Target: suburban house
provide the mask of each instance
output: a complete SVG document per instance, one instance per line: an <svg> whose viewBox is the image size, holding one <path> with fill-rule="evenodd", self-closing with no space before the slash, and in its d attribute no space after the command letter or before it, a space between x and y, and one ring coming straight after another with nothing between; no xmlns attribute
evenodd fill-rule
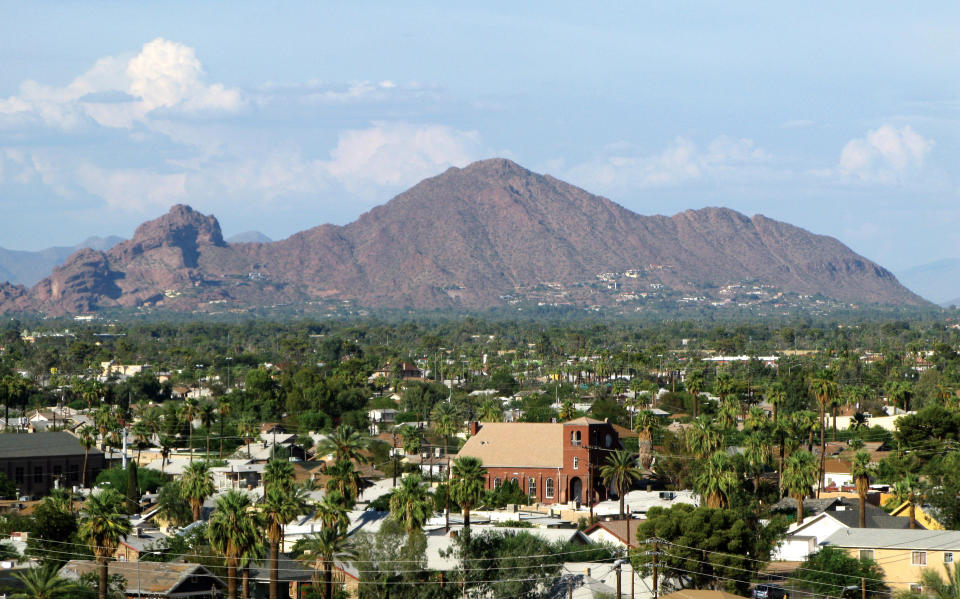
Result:
<svg viewBox="0 0 960 599"><path fill-rule="evenodd" d="M109 574L123 576L126 583L125 596L130 597L140 597L153 599L166 598L188 599L193 598L209 598L214 593L222 597L226 592L226 584L202 565L193 563L139 562L115 562L110 564ZM99 565L93 560L71 560L64 565L60 572L60 576L66 579L75 581L87 574L97 575Z"/></svg>
<svg viewBox="0 0 960 599"><path fill-rule="evenodd" d="M471 456L480 459L487 470L486 489L495 489L507 481L515 481L530 498L531 502L551 504L574 502L584 503L607 499L609 494L599 475L599 469L610 453L623 448L617 432L609 423L584 417L561 423L470 423L470 437L459 453L458 457Z"/></svg>
<svg viewBox="0 0 960 599"><path fill-rule="evenodd" d="M0 435L0 470L14 483L21 494L30 495L45 495L56 486L70 487L81 484L81 471L84 466L85 451L79 439L67 432L44 432L28 434L8 434ZM94 447L89 450L86 481L90 485L105 465L104 454Z"/></svg>
<svg viewBox="0 0 960 599"><path fill-rule="evenodd" d="M859 506L858 501L837 497L827 508L814 516L806 517L801 525L791 524L785 536L772 555L773 561L801 561L817 551L822 543L839 530L859 528ZM865 530L874 529L907 529L909 525L909 518L891 516L883 510L868 503L866 507Z"/></svg>
<svg viewBox="0 0 960 599"><path fill-rule="evenodd" d="M914 515L918 525L925 529L932 530L942 530L946 528L936 519L936 510L932 506L924 504L915 506ZM906 501L890 513L894 516L909 518L910 512L911 502Z"/></svg>
<svg viewBox="0 0 960 599"><path fill-rule="evenodd" d="M838 531L826 539L825 544L841 548L854 558L869 558L877 562L884 573L884 582L894 590L918 590L922 569L932 569L943 577L945 564L954 564L955 557L960 557L960 531L893 529L857 529L851 528Z"/></svg>
<svg viewBox="0 0 960 599"><path fill-rule="evenodd" d="M622 520L617 520L603 521L597 522L583 531L583 534L589 539L591 543L600 543L622 548L627 546L627 526L629 521L629 544L630 548L635 548L639 546L637 538L637 534L639 527L644 521L640 519Z"/></svg>

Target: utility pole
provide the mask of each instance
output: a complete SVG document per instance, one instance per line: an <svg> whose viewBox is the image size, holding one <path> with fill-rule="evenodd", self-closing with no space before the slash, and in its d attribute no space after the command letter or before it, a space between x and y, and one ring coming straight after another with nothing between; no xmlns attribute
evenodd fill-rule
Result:
<svg viewBox="0 0 960 599"><path fill-rule="evenodd" d="M866 583L865 578L866 577L861 577L861 599L867 599Z"/></svg>
<svg viewBox="0 0 960 599"><path fill-rule="evenodd" d="M624 560L620 559L615 561L616 571L616 595L617 599L622 599L622 579L621 581L622 564Z"/></svg>
<svg viewBox="0 0 960 599"><path fill-rule="evenodd" d="M572 579L568 579L567 585L568 587L568 599L573 599L573 583Z"/></svg>
<svg viewBox="0 0 960 599"><path fill-rule="evenodd" d="M652 569L653 575L653 599L658 599L658 560L659 556L658 545L658 540L654 538L653 565Z"/></svg>
<svg viewBox="0 0 960 599"><path fill-rule="evenodd" d="M398 464L396 451L397 447L397 435L395 431L393 434L393 486L395 489L397 482L397 470Z"/></svg>
<svg viewBox="0 0 960 599"><path fill-rule="evenodd" d="M450 526L449 520L450 516L450 459L447 455L446 480L445 515L445 533L449 534Z"/></svg>

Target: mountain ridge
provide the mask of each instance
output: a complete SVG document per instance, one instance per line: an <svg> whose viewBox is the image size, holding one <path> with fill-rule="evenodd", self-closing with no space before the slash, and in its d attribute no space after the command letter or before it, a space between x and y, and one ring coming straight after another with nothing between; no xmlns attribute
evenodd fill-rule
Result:
<svg viewBox="0 0 960 599"><path fill-rule="evenodd" d="M165 215L141 225L132 238L104 252L80 250L31 289L0 286L0 311L37 310L53 314L117 307L159 306L189 310L210 302L249 306L328 299L353 301L369 307L446 308L482 309L505 304L506 298L551 296L558 301L588 304L626 300L606 291L613 272L619 277L613 288L632 289L625 296L642 298L652 289L666 288L683 292L708 294L716 287L750 279L795 294L819 294L850 302L926 305L925 301L899 284L893 274L832 239L759 215L749 217L724 207L689 210L670 216L644 216L553 177L536 174L506 159L489 159L429 177L346 225L319 225L271 243L226 243L216 218L177 204Z"/></svg>

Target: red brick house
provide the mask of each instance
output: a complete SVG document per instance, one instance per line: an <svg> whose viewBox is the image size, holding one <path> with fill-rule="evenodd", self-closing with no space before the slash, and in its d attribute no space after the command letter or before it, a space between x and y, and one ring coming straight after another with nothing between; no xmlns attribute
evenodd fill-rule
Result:
<svg viewBox="0 0 960 599"><path fill-rule="evenodd" d="M457 455L479 457L487 470L486 489L494 489L508 481L515 481L523 491L538 503L552 504L573 501L585 503L592 497L594 502L607 499L608 491L600 477L599 470L610 453L623 448L617 432L611 424L587 418L580 418L564 423L471 423L471 437Z"/></svg>

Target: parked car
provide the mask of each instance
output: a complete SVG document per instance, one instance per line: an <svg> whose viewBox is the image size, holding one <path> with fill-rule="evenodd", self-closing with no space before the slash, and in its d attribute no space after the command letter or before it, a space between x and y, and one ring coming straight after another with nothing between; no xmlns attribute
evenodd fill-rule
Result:
<svg viewBox="0 0 960 599"><path fill-rule="evenodd" d="M759 584L753 589L753 593L752 595L754 599L789 599L789 592L781 586L772 584Z"/></svg>

